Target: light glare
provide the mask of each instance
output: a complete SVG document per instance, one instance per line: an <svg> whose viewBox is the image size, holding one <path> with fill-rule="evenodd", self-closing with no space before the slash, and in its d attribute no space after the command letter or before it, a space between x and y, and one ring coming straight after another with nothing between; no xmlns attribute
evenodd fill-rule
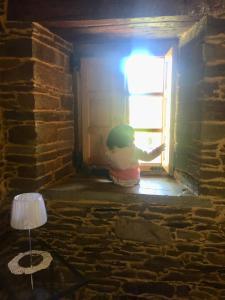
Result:
<svg viewBox="0 0 225 300"><path fill-rule="evenodd" d="M146 93L161 92L163 91L163 78L164 58L152 56L146 53L136 53L128 57L124 64L125 70L128 86L128 90L130 94Z"/></svg>

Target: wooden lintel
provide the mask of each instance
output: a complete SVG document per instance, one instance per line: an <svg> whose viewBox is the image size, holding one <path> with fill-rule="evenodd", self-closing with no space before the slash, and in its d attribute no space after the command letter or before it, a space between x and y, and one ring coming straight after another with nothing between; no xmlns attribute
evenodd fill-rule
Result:
<svg viewBox="0 0 225 300"><path fill-rule="evenodd" d="M165 25L169 23L180 24L180 23L187 24L193 24L200 19L196 17L184 16L172 16L150 17L140 18L110 19L88 20L68 20L46 21L41 21L42 24L48 27L53 28L79 28L100 27L123 26L130 26L128 25L137 26L154 26L154 23L158 25L163 24Z"/></svg>

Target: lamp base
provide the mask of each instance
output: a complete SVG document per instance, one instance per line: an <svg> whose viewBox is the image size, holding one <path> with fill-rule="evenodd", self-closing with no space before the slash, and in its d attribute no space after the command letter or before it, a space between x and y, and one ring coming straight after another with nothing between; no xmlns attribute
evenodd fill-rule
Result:
<svg viewBox="0 0 225 300"><path fill-rule="evenodd" d="M30 267L30 262L31 258L30 257L30 253L26 255L21 258L18 263L21 267ZM33 267L40 264L43 260L43 256L32 253L32 265Z"/></svg>
<svg viewBox="0 0 225 300"><path fill-rule="evenodd" d="M15 257L8 263L9 270L14 274L16 275L27 274L32 274L43 269L44 269L48 268L50 264L53 259L50 253L45 251L33 250L32 251L28 251L23 253L20 253ZM33 264L28 266L24 266L20 264L20 263L24 257L32 255L32 257L39 257L39 264Z"/></svg>

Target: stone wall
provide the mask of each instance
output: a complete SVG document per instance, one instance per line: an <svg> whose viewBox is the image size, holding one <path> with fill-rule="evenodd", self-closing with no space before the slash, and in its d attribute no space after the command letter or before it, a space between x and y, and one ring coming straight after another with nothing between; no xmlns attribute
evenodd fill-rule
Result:
<svg viewBox="0 0 225 300"><path fill-rule="evenodd" d="M0 104L0 205L3 198L3 196L5 193L5 186L4 173L5 169L4 156L4 142L3 123L3 113ZM2 33L3 35L4 33L6 28L5 27L6 18L7 4L7 0L0 0L0 38ZM0 43L0 48L1 46L1 41ZM1 67L0 69L1 71ZM1 98L0 100L1 102Z"/></svg>
<svg viewBox="0 0 225 300"><path fill-rule="evenodd" d="M224 87L225 77L225 54L223 29L225 25L225 19L219 19L207 17L189 31L180 41L178 93L177 101L175 163L176 177L192 188L196 193L221 197L225 195L225 162L224 158L225 138L225 101Z"/></svg>
<svg viewBox="0 0 225 300"><path fill-rule="evenodd" d="M5 141L4 143L3 124L3 113L0 104L0 204L1 206L1 201L3 198L5 194L5 185L4 174L5 170L4 155L4 149ZM5 28L6 17L7 5L7 1L5 0L0 0L0 40L1 38L1 34L2 36L5 32L6 26ZM1 66L0 68L0 73L1 71ZM1 45L1 41L0 43Z"/></svg>
<svg viewBox="0 0 225 300"><path fill-rule="evenodd" d="M7 30L6 29L5 24L7 17L7 8L8 0L0 0L0 32L3 31Z"/></svg>
<svg viewBox="0 0 225 300"><path fill-rule="evenodd" d="M207 30L204 38L203 51L203 58L205 63L204 76L199 87L199 100L201 107L201 151L200 184L200 193L207 195L217 196L224 200L225 194L225 38L224 33L225 23L225 19L220 19L208 18L207 23Z"/></svg>
<svg viewBox="0 0 225 300"><path fill-rule="evenodd" d="M48 242L56 250L73 264L89 279L89 283L77 293L75 299L102 299L107 300L144 299L160 300L171 299L203 299L212 300L225 298L225 264L224 253L225 249L224 218L221 214L221 207L204 198L148 196L105 192L81 191L73 192L68 189L57 189L47 191L45 195L48 213L48 223L43 226L36 232L36 236Z"/></svg>
<svg viewBox="0 0 225 300"><path fill-rule="evenodd" d="M180 67L180 85L178 109L181 115L179 122L184 128L184 134L180 133L177 125L176 167L178 175L192 179L191 184L198 192L208 195L197 198L183 197L136 196L129 194L82 192L67 194L67 190L46 193L48 216L48 222L34 233L51 244L53 248L78 267L89 279L89 283L76 294L75 299L102 299L106 300L145 299L159 300L172 299L225 299L225 229L224 218L224 117L224 35L220 32L224 21L206 18L201 25L181 40L181 57L188 62ZM3 158L5 174L4 179L7 187L14 191L18 188L24 190L35 190L69 173L71 169L72 138L71 87L68 61L71 50L69 45L39 25L14 24L10 31L10 35L2 39L0 44L1 62L1 127L3 134L0 138L4 151ZM14 230L13 234L22 234Z"/></svg>
<svg viewBox="0 0 225 300"><path fill-rule="evenodd" d="M177 75L178 76L177 85L177 95L175 123L175 149L174 153L175 159L174 163L175 167L176 177L188 185L193 190L198 193L199 189L200 161L201 120L200 104L198 98L199 83L202 79L204 71L203 52L203 42L206 25L206 18L204 18L186 33L180 41L179 47Z"/></svg>
<svg viewBox="0 0 225 300"><path fill-rule="evenodd" d="M4 15L4 2L6 1L2 0L0 2L0 14L1 16Z"/></svg>
<svg viewBox="0 0 225 300"><path fill-rule="evenodd" d="M5 194L5 186L4 173L5 169L4 156L4 143L3 126L2 111L0 108L0 204L1 206L1 202Z"/></svg>
<svg viewBox="0 0 225 300"><path fill-rule="evenodd" d="M70 67L70 58L72 51L71 45L41 26L35 23L7 23L8 34L1 37L0 48L1 73L0 77L1 115L1 144L4 137L4 150L1 154L4 158L5 171L3 184L9 192L17 192L35 191L52 183L69 174L73 171L72 162L72 156L74 144L73 139L73 106L72 83Z"/></svg>

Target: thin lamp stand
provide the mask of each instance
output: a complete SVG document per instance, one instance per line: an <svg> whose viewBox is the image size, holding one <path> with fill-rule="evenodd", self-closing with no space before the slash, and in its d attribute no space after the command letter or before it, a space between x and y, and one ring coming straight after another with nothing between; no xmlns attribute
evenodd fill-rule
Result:
<svg viewBox="0 0 225 300"><path fill-rule="evenodd" d="M29 245L30 259L30 266L32 270L33 261L32 263L32 252L31 237L31 233L30 229L28 229L29 239ZM31 278L31 284L32 290L34 289L33 276L32 272L30 275L31 275L30 280Z"/></svg>

